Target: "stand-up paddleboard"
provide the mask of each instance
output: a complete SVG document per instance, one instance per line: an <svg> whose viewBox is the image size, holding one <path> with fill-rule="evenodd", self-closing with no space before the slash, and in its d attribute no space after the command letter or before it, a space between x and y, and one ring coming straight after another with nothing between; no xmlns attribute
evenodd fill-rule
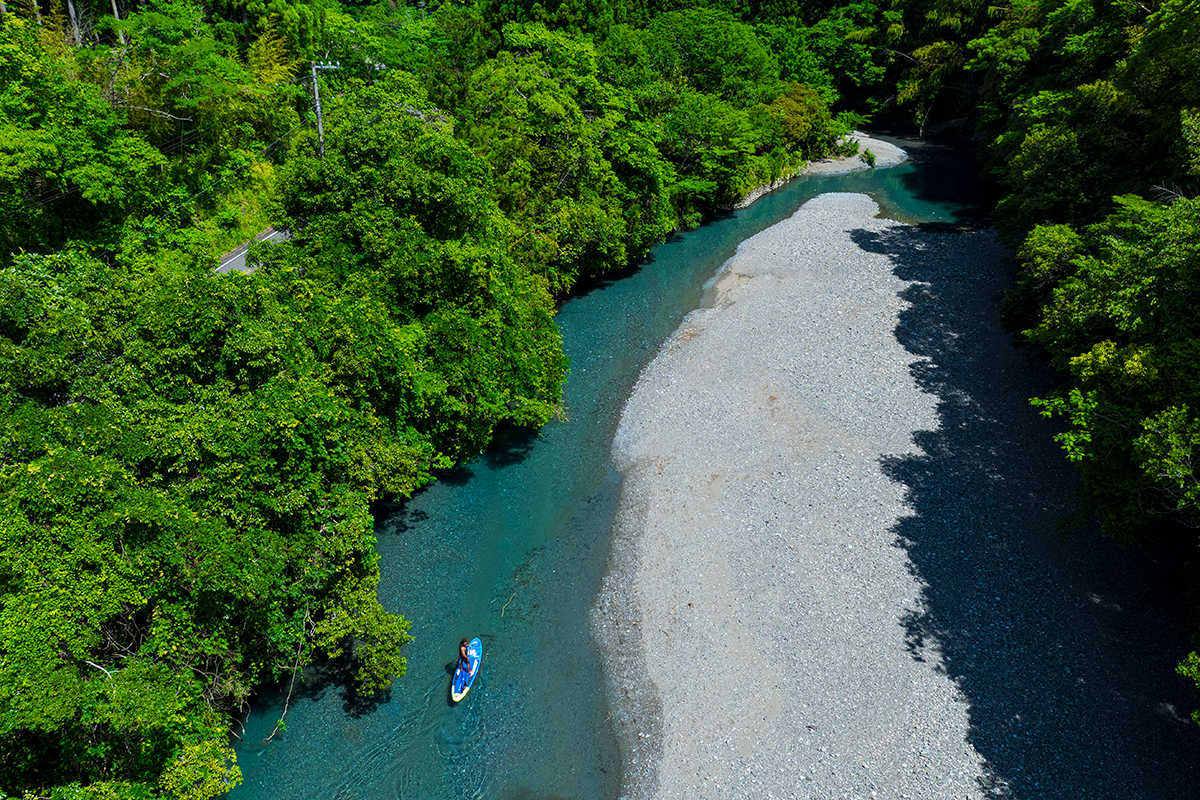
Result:
<svg viewBox="0 0 1200 800"><path fill-rule="evenodd" d="M459 661L454 673L451 686L451 698L453 702L458 702L464 697L470 689L479 670L482 654L482 643L478 637L471 640L467 647L468 666L465 670Z"/></svg>

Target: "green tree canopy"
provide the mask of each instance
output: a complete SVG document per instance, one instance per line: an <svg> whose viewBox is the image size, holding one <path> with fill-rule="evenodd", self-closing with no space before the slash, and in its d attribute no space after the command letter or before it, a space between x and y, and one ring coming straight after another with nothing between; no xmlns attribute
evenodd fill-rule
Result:
<svg viewBox="0 0 1200 800"><path fill-rule="evenodd" d="M317 647L332 653L356 641L360 680L369 690L404 670L399 651L408 623L383 611L373 593L378 576L367 501L382 490L405 488L383 475L433 456L426 446L388 442L379 416L340 395L331 368L313 353L311 324L348 313L339 302L289 280L211 276L208 260L162 260L133 246L117 267L78 255L24 256L0 273L2 373L2 558L0 732L10 756L0 761L0 787L11 793L72 783L135 797L200 768L215 793L236 780L223 713L242 704L256 683L307 664Z"/></svg>
<svg viewBox="0 0 1200 800"><path fill-rule="evenodd" d="M388 308L397 356L407 353L412 364L395 372L378 372L379 387L368 399L414 425L450 462L477 453L489 439L496 423L541 424L553 414L566 367L545 281L525 271L507 252L513 231L488 192L488 167L454 136L451 121L429 103L413 78L398 72L373 85L360 85L330 106L326 159L317 158L310 139L290 160L281 185L282 224L296 237L279 251L282 261L343 293L376 297Z"/></svg>
<svg viewBox="0 0 1200 800"><path fill-rule="evenodd" d="M156 174L167 162L160 152L123 127L124 117L106 102L99 88L71 77L63 60L49 47L37 28L7 14L0 23L0 263L18 250L45 252L61 245L66 238L97 229L117 227L125 215L139 210L153 200Z"/></svg>
<svg viewBox="0 0 1200 800"><path fill-rule="evenodd" d="M1134 536L1147 519L1169 513L1200 525L1200 487L1194 467L1200 430L1195 411L1200 408L1200 321L1195 312L1200 299L1200 200L1182 200L1167 207L1130 197L1120 199L1120 210L1092 235L1099 237L1095 254L1078 254L1046 304L1040 324L1026 333L1031 341L1046 348L1056 366L1071 376L1065 387L1042 403L1048 412L1066 413L1073 427L1059 437L1071 458L1078 463L1107 528L1120 536Z"/></svg>
<svg viewBox="0 0 1200 800"><path fill-rule="evenodd" d="M769 100L778 93L779 64L748 24L740 22L730 14L716 9L696 8L662 14L652 20L646 30L648 56L657 71L677 85L684 81L690 87L742 107Z"/></svg>

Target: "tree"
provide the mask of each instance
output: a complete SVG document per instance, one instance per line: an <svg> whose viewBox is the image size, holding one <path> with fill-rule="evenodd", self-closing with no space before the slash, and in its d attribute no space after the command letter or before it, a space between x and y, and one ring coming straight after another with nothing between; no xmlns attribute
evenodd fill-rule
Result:
<svg viewBox="0 0 1200 800"><path fill-rule="evenodd" d="M387 492L410 493L440 460L434 448L403 420L383 416L369 399L399 404L379 388L380 379L413 363L405 333L378 299L336 293L282 268L242 278L213 275L202 244L183 230L152 246L145 235L130 234L111 265L76 253L21 257L0 272L0 553L0 742L0 788L9 794L45 794L61 786L120 797L145 797L158 789L197 799L223 793L239 778L226 747L228 710L242 706L255 684L293 674L320 652L351 654L362 691L371 692L402 671L408 621L383 609L374 592L379 572L368 503Z"/></svg>
<svg viewBox="0 0 1200 800"><path fill-rule="evenodd" d="M0 145L0 265L21 250L44 252L62 245L66 238L116 228L124 216L150 204L155 190L155 175L166 160L142 139L122 127L123 118L109 107L95 87L70 77L66 62L46 48L36 29L9 14L0 23Z"/></svg>
<svg viewBox="0 0 1200 800"><path fill-rule="evenodd" d="M130 123L161 148L172 148L171 138L198 131L202 136L189 136L189 140L206 142L210 149L220 151L263 140L269 141L299 122L291 103L299 89L291 82L299 64L280 30L269 22L261 26L242 58L236 45L218 40L202 7L187 0L162 0L132 13L117 28L129 36L130 43L113 61L92 66L96 73L112 75L105 81L112 104L127 111Z"/></svg>
<svg viewBox="0 0 1200 800"><path fill-rule="evenodd" d="M761 24L755 29L780 63L782 79L809 85L818 92L826 104L831 107L841 102L856 110L872 110L881 103L868 93L880 89L886 74L887 53L876 44L879 37L876 28L882 16L873 4L863 2L837 8L810 26L800 24L795 20L782 20L777 24Z"/></svg>
<svg viewBox="0 0 1200 800"><path fill-rule="evenodd" d="M551 301L544 282L526 272L507 252L512 229L488 194L487 167L452 135L452 122L430 104L412 76L391 72L375 86L352 83L352 91L330 104L326 157L320 160L304 142L290 160L281 186L282 224L294 233L293 243L278 249L282 262L341 293L376 298L390 318L383 329L387 347L401 362L395 371L381 370L364 390L370 402L412 425L416 435L435 444L441 467L481 451L497 423L542 424L555 412L565 369L558 332L551 321Z"/></svg>
<svg viewBox="0 0 1200 800"><path fill-rule="evenodd" d="M596 54L591 45L536 25L509 25L504 32L506 49L474 71L462 110L464 136L492 168L496 196L501 209L519 226L522 258L547 279L553 292L566 292L581 274L595 274L624 264L670 230L674 221L666 190L674 175L654 145L658 135L626 93L601 82Z"/></svg>
<svg viewBox="0 0 1200 800"><path fill-rule="evenodd" d="M1058 437L1070 457L1077 462L1108 532L1127 538L1136 535L1148 520L1168 513L1198 525L1200 489L1195 472L1195 409L1200 409L1200 322L1195 313L1200 293L1200 200L1182 200L1166 207L1128 196L1100 230L1099 251L1072 258L1073 267L1056 287L1037 327L1025 332L1029 340L1046 348L1054 365L1071 376L1066 385L1040 403L1047 412L1065 414L1072 428Z"/></svg>
<svg viewBox="0 0 1200 800"><path fill-rule="evenodd" d="M660 14L646 28L648 57L658 72L678 85L685 81L690 88L716 96L739 107L745 107L768 100L778 93L779 64L749 26L735 19L731 14L713 9L697 8Z"/></svg>

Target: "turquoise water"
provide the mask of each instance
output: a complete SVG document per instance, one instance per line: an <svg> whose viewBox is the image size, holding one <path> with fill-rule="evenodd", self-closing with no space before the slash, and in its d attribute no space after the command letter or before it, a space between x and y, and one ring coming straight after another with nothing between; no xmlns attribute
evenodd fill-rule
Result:
<svg viewBox="0 0 1200 800"><path fill-rule="evenodd" d="M590 637L588 613L605 568L621 480L608 458L620 411L641 369L688 312L698 307L705 283L744 239L791 215L807 199L828 191L868 192L889 215L906 221L961 222L978 216L972 164L957 153L927 146L913 146L914 160L895 169L798 179L745 210L659 245L645 263L596 284L565 301L557 318L572 369L565 393L565 416L537 432L509 432L475 461L452 471L407 502L377 510L383 605L410 618L415 640L404 648L409 670L383 699L365 703L354 700L328 670L313 670L291 700L286 729L265 746L239 746L237 755L245 780L231 795L232 800L446 798L615 798L620 790L619 755L596 648ZM461 637L483 639L484 660L471 694L457 707L448 701L449 671ZM258 698L246 723L244 742L258 742L269 734L282 709L282 696Z"/></svg>

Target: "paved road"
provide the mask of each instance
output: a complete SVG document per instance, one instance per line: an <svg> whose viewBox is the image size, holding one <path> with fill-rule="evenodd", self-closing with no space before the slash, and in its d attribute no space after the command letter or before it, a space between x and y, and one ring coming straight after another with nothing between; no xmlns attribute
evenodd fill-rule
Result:
<svg viewBox="0 0 1200 800"><path fill-rule="evenodd" d="M235 271L245 273L253 272L255 266L252 262L248 263L246 258L250 242L245 242L223 256L216 272L224 274ZM270 228L255 236L255 241L264 242L280 242L288 240L291 236L285 231L280 231Z"/></svg>

